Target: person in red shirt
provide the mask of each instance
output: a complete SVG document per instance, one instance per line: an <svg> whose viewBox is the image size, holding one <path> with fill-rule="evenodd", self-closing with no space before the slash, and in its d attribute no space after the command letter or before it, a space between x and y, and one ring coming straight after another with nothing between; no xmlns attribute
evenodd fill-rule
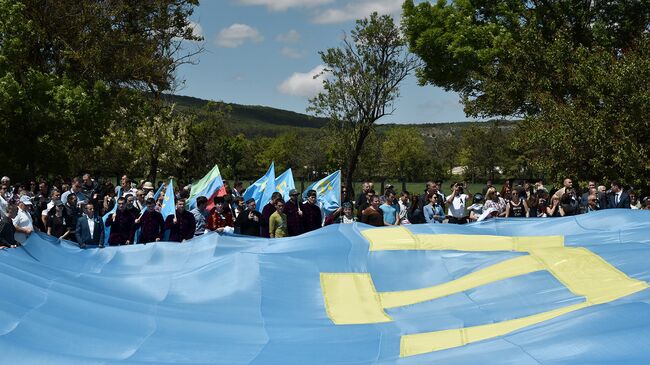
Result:
<svg viewBox="0 0 650 365"><path fill-rule="evenodd" d="M384 225L383 214L381 213L379 208L380 204L380 200L378 196L373 196L372 198L371 205L362 212L362 222L370 225L379 227Z"/></svg>
<svg viewBox="0 0 650 365"><path fill-rule="evenodd" d="M208 216L207 229L213 231L220 233L234 231L234 220L232 214L227 206L223 197L214 197L214 207L210 211Z"/></svg>

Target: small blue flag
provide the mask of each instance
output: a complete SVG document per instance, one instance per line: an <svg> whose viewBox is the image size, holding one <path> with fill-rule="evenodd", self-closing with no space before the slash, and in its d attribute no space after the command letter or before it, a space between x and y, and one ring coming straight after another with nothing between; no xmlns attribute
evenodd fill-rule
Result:
<svg viewBox="0 0 650 365"><path fill-rule="evenodd" d="M290 197L289 194L290 190L295 189L295 185L293 177L291 167L275 179L275 191L279 192L282 194L284 201L288 201Z"/></svg>
<svg viewBox="0 0 650 365"><path fill-rule="evenodd" d="M116 199L116 201L112 210L105 214L102 218L102 219L104 226L104 245L108 245L108 243L110 236L111 227L106 227L106 222L110 215L115 213L117 209L117 200L121 197L122 193L122 189L123 188L119 187Z"/></svg>
<svg viewBox="0 0 650 365"><path fill-rule="evenodd" d="M175 215L176 210L175 205L175 199L173 185L173 180L170 179L166 189L160 212L165 220L169 215Z"/></svg>
<svg viewBox="0 0 650 365"><path fill-rule="evenodd" d="M341 180L340 169L332 174L310 185L303 193L303 198L306 199L308 190L315 190L317 193L317 201L324 213L323 218L331 214L341 206Z"/></svg>
<svg viewBox="0 0 650 365"><path fill-rule="evenodd" d="M246 189L243 197L244 201L246 201L251 198L256 199L257 209L261 211L271 198L271 196L275 190L275 178L274 161L272 163L264 176L259 179L253 184Z"/></svg>

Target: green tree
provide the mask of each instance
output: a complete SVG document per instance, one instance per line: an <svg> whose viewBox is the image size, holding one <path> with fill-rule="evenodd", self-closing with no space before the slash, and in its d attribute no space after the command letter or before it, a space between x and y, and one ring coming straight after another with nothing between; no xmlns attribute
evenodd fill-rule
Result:
<svg viewBox="0 0 650 365"><path fill-rule="evenodd" d="M192 61L201 48L200 38L195 36L190 29L188 17L199 2L192 0L163 0L151 2L99 1L72 1L0 0L0 128L0 138L11 143L6 144L0 153L0 169L19 177L46 175L53 172L67 174L87 166L88 157L97 154L93 151L102 141L110 126L120 118L123 110L134 106L133 100L143 91L158 93L173 88L176 81L175 70L181 64Z"/></svg>
<svg viewBox="0 0 650 365"><path fill-rule="evenodd" d="M481 117L504 116L519 117L524 119L514 137L514 147L528 158L528 169L555 179L570 175L580 180L621 178L630 183L646 182L650 176L648 166L648 71L650 12L650 1L504 1L461 0L452 2L422 3L415 6L412 0L407 0L404 5L403 25L412 51L422 58L425 66L417 71L420 83L440 86L460 93L468 115Z"/></svg>
<svg viewBox="0 0 650 365"><path fill-rule="evenodd" d="M427 169L431 162L431 151L429 151L421 134L416 128L402 127L392 127L385 135L381 150L381 168L390 172L391 177L399 178L402 181L418 181L422 176L421 172Z"/></svg>
<svg viewBox="0 0 650 365"><path fill-rule="evenodd" d="M505 153L504 147L507 142L506 136L495 122L490 126L486 126L476 123L466 127L462 130L461 137L459 157L459 163L465 167L465 177L474 182L478 179L495 179L495 174L498 174L497 167L504 168L508 158Z"/></svg>
<svg viewBox="0 0 650 365"><path fill-rule="evenodd" d="M390 16L383 16L373 13L370 17L357 21L355 29L349 35L344 37L342 47L332 48L320 53L326 69L322 72L324 90L311 100L309 110L330 119L330 127L341 141L340 148L336 153L344 162L345 187L351 192L355 170L366 140L373 130L374 123L384 116L393 113L395 102L399 95L399 85L416 66L416 59L406 52L404 39L399 29Z"/></svg>

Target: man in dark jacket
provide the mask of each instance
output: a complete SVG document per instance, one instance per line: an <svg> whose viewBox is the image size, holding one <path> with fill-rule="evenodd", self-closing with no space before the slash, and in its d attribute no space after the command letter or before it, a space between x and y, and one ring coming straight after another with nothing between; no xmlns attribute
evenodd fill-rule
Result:
<svg viewBox="0 0 650 365"><path fill-rule="evenodd" d="M322 217L320 207L316 204L317 200L317 194L315 190L309 190L307 193L307 201L301 204L301 209L303 213L302 218L302 224L303 232L306 233L317 229L322 227Z"/></svg>
<svg viewBox="0 0 650 365"><path fill-rule="evenodd" d="M178 199L176 202L176 215L169 215L165 221L165 229L170 231L169 240L171 242L181 242L193 238L196 228L196 221L194 215L190 212L185 210L185 199Z"/></svg>
<svg viewBox="0 0 650 365"><path fill-rule="evenodd" d="M80 248L85 249L87 245L96 245L100 248L104 248L104 226L102 220L94 213L94 205L91 203L87 203L84 209L85 211L84 215L77 220L75 235Z"/></svg>
<svg viewBox="0 0 650 365"><path fill-rule="evenodd" d="M628 194L624 191L623 191L621 183L617 181L611 181L611 195L608 197L607 206L608 209L622 208L626 209L630 209L630 199Z"/></svg>
<svg viewBox="0 0 650 365"><path fill-rule="evenodd" d="M256 210L256 202L254 198L251 198L246 201L247 206L246 210L239 214L235 222L235 227L239 234L260 237L260 224L262 217L261 213Z"/></svg>
<svg viewBox="0 0 650 365"><path fill-rule="evenodd" d="M66 219L67 224L71 227L77 227L77 222L80 218L82 214L77 204L77 196L74 194L69 194L65 202L64 207ZM70 240L77 242L76 234L72 236L70 236Z"/></svg>
<svg viewBox="0 0 650 365"><path fill-rule="evenodd" d="M271 215L276 211L275 204L277 200L282 198L282 194L278 192L274 192L271 197L271 201L263 207L263 209L261 212L261 217L260 226L261 236L268 238L270 237L269 232L269 220Z"/></svg>
<svg viewBox="0 0 650 365"><path fill-rule="evenodd" d="M303 214L300 206L300 202L298 201L299 195L298 191L295 189L293 189L289 192L290 198L286 203L283 213L287 216L288 236L297 236L302 233L301 220L302 214Z"/></svg>
<svg viewBox="0 0 650 365"><path fill-rule="evenodd" d="M133 243L134 229L136 216L126 209L126 200L124 197L120 197L117 201L117 210L106 219L106 227L111 227L108 243L112 246L128 245Z"/></svg>
<svg viewBox="0 0 650 365"><path fill-rule="evenodd" d="M148 198L146 202L147 209L135 221L135 229L141 228L139 243L145 244L147 243L160 241L163 237L164 229L164 220L161 213L157 212L155 209L155 200L152 198Z"/></svg>

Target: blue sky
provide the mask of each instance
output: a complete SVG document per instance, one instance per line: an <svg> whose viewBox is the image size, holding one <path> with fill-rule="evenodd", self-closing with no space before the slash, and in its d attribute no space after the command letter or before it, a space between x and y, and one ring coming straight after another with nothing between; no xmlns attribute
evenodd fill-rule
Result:
<svg viewBox="0 0 650 365"><path fill-rule="evenodd" d="M205 38L204 44L206 51L199 56L197 65L184 65L177 75L186 82L175 92L178 94L242 104L269 106L304 113L308 103L308 98L317 92L320 85L311 76L322 64L317 51L341 45L341 35L353 29L355 19L364 17L375 11L394 15L399 19L402 0L203 0L192 16L196 32ZM420 87L413 76L403 83L395 114L382 118L381 123L391 122L402 123L459 121L466 120L457 95L431 86Z"/></svg>

